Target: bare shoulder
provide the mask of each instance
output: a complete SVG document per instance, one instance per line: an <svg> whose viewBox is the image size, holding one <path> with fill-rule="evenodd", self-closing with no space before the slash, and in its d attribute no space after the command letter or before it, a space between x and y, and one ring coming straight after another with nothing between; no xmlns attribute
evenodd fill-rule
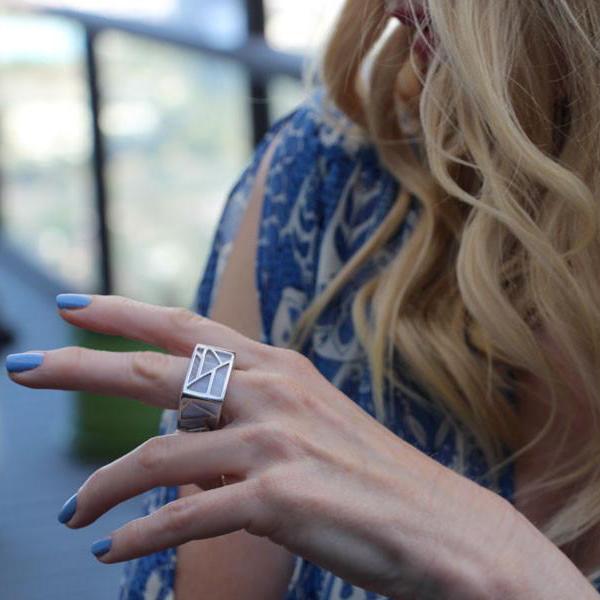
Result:
<svg viewBox="0 0 600 600"><path fill-rule="evenodd" d="M256 288L256 261L258 238L258 233L266 179L276 144L276 139L268 149L260 165L244 216L225 268L218 282L215 300L209 317L232 327L247 336L257 340L261 340L261 328L258 292Z"/></svg>

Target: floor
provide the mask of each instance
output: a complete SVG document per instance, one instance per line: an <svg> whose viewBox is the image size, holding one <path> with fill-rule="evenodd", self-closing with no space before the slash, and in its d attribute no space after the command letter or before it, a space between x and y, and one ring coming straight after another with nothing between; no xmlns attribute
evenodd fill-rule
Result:
<svg viewBox="0 0 600 600"><path fill-rule="evenodd" d="M4 600L63 600L68 599L105 600L117 597L123 564L103 565L90 552L90 544L132 519L141 516L141 495L123 503L102 516L96 523L79 530L71 530L57 522L57 515L63 503L99 465L82 464L69 454L70 422L74 401L72 393L55 390L33 390L17 385L8 378L3 369L0 375L0 597ZM16 336L15 342L2 350L2 363L7 353L54 348L71 344L69 326L56 315L55 294L70 290L53 281L40 278L4 244L0 242L0 320L12 328Z"/></svg>

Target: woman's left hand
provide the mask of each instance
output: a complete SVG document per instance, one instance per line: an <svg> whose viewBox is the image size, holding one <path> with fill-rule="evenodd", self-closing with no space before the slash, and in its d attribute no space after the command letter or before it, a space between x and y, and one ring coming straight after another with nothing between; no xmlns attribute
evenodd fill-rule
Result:
<svg viewBox="0 0 600 600"><path fill-rule="evenodd" d="M222 324L180 308L170 308L140 303L123 297L94 295L88 307L59 311L63 318L77 327L140 340L165 349L169 354L148 352L118 353L71 347L43 351L43 364L29 371L10 373L15 382L30 387L89 391L132 398L163 408L176 409L191 354L197 343L224 347L237 353L222 412L222 429L199 433L178 432L152 438L124 456L94 472L77 491L76 511L67 525L76 529L90 524L110 508L153 487L197 483L204 491L177 499L144 518L137 519L112 532L110 550L99 559L109 564L146 555L193 540L218 536L242 529L256 536L263 536L358 586L389 597L434 598L487 598L493 563L514 549L525 520L503 498L445 467L392 433L336 388L300 353L259 343ZM221 474L226 474L228 485L216 488Z"/></svg>

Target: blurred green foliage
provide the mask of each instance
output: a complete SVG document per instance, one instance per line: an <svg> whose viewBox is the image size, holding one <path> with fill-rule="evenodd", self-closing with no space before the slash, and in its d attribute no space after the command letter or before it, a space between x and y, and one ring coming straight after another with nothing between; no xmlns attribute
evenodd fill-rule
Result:
<svg viewBox="0 0 600 600"><path fill-rule="evenodd" d="M72 450L77 457L84 461L111 461L128 452L149 438L158 434L158 427L162 410L145 404L137 400L118 397L111 397L85 392L78 392L75 412L74 435L72 441ZM162 351L154 346L116 336L110 336L83 330L77 330L75 343L80 346L101 350L120 352L126 352L143 350Z"/></svg>

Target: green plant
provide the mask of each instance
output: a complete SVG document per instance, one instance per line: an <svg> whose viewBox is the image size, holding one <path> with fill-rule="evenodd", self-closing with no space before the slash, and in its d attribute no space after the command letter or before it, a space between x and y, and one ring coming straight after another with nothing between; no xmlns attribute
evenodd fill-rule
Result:
<svg viewBox="0 0 600 600"><path fill-rule="evenodd" d="M78 392L76 402L74 421L74 433L71 446L74 454L83 461L111 461L128 452L147 439L157 434L161 410L131 399L107 396L88 392ZM157 348L143 343L116 336L111 336L78 329L75 334L77 345L94 349L120 352L144 350L162 351Z"/></svg>

